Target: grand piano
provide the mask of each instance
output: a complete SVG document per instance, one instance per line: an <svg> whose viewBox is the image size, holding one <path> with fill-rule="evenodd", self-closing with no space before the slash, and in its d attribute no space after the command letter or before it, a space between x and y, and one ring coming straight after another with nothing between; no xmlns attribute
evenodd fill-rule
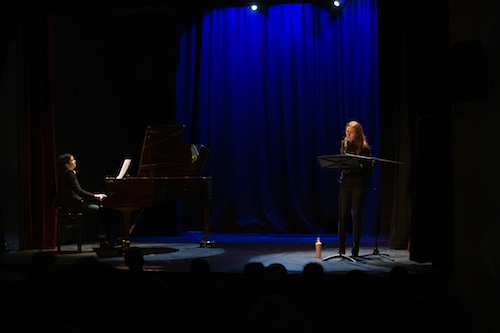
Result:
<svg viewBox="0 0 500 333"><path fill-rule="evenodd" d="M199 242L202 247L214 245L209 240L209 210L212 193L212 178L208 176L200 176L210 154L208 149L202 145L182 142L181 137L184 129L184 125L155 125L147 126L145 134L137 177L127 176L121 179L106 177L106 190L108 197L103 200L103 206L121 211L123 215L122 234L123 249L128 249L130 245L130 236L135 224L131 224L131 216L132 212L141 208L150 207L157 202L175 199L201 199L203 203L203 240Z"/></svg>

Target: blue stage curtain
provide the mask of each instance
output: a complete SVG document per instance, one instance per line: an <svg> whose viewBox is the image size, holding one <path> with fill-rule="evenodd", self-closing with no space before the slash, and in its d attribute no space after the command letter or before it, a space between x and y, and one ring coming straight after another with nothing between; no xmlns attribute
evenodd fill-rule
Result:
<svg viewBox="0 0 500 333"><path fill-rule="evenodd" d="M186 140L205 144L211 151L211 160L206 172L213 176L212 225L216 231L229 231L245 230L281 233L306 233L337 232L337 172L324 172L319 166L317 155L338 154L344 128L348 121L356 119L363 125L374 154L378 153L379 137L378 126L378 52L377 9L375 0L350 0L337 17L328 10L309 4L291 4L271 6L266 13L254 12L247 7L215 9L199 14L186 15L181 36L176 82L176 123L186 125ZM365 210L364 234L373 231L373 198L370 192Z"/></svg>

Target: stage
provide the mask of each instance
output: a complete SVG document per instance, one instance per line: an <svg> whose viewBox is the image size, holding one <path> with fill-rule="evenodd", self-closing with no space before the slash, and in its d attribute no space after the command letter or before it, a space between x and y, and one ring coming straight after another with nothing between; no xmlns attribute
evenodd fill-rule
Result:
<svg viewBox="0 0 500 333"><path fill-rule="evenodd" d="M395 250L389 248L387 239L378 238L376 247L379 253L386 256L375 255L375 238L366 236L361 239L360 253L355 262L344 258L334 258L324 261L325 258L336 255L338 251L338 239L336 234L319 234L322 244L321 258L316 258L315 245L317 235L283 234L256 234L246 233L240 234L214 233L210 234L211 246L201 247L200 242L203 238L203 232L184 232L182 236L154 237L132 237L130 245L142 249L145 261L144 269L148 271L171 272L188 272L191 260L204 257L209 263L213 273L241 273L247 263L260 262L266 267L274 263L282 264L290 274L299 274L307 263L320 263L327 274L346 273L353 270L357 270L372 274L387 274L394 266L403 266L411 273L424 273L432 271L432 263L418 263L411 261L407 250ZM98 250L98 242L87 242L83 244L81 253L77 253L75 244L63 244L59 254L55 249L46 251L56 254L56 266L71 266L78 258L93 257L104 263L108 263L120 269L128 269L125 265L123 255L118 248L112 252L103 252ZM32 257L39 250L29 250L3 254L4 263L28 265ZM347 245L352 241L348 234ZM347 256L351 249L347 246Z"/></svg>

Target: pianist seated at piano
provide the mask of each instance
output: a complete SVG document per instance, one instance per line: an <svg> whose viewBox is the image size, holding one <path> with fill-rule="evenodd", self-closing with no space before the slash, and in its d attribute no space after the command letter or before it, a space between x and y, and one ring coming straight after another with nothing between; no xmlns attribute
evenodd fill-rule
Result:
<svg viewBox="0 0 500 333"><path fill-rule="evenodd" d="M94 193L84 190L79 183L76 170L76 160L72 154L66 153L61 155L57 159L58 171L58 188L55 203L58 209L72 210L81 212L85 215L94 216L96 220L99 235L100 247L103 250L110 250L114 247L108 242L106 230L101 212L101 201L108 196L102 193Z"/></svg>

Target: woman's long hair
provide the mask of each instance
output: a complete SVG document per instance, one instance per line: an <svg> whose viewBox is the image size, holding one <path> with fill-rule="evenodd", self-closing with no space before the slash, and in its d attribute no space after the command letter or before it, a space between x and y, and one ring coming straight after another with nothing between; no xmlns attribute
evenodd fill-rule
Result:
<svg viewBox="0 0 500 333"><path fill-rule="evenodd" d="M364 134L361 124L356 121L350 121L346 126L345 128L346 132L348 128L352 128L354 129L356 134L355 135L354 139L351 144L353 145L356 153L361 153L364 147L370 149L369 145L368 145L366 136ZM347 148L348 144L347 140L344 140L344 146Z"/></svg>

